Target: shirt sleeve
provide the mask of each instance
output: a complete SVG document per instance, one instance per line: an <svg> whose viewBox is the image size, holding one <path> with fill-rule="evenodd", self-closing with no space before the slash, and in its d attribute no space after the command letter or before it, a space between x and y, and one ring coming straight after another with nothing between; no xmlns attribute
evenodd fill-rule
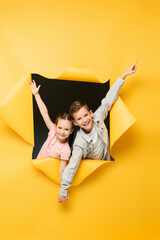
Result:
<svg viewBox="0 0 160 240"><path fill-rule="evenodd" d="M55 124L53 124L48 134L50 138L51 137L55 135Z"/></svg>
<svg viewBox="0 0 160 240"><path fill-rule="evenodd" d="M112 86L107 93L105 97L105 98L102 99L101 104L97 110L95 111L94 115L101 119L102 120L103 120L107 117L108 113L111 108L113 104L116 100L118 96L118 94L125 81L121 78L118 78L117 80Z"/></svg>
<svg viewBox="0 0 160 240"><path fill-rule="evenodd" d="M64 170L62 177L62 179L60 193L61 196L67 196L67 191L71 184L80 163L82 158L83 152L82 148L81 148L77 146L75 146L72 152L72 156L69 163Z"/></svg>

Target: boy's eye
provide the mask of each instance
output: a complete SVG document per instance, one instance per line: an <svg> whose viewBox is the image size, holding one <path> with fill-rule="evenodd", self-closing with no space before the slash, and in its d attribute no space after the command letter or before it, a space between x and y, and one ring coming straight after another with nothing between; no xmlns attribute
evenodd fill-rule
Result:
<svg viewBox="0 0 160 240"><path fill-rule="evenodd" d="M89 115L87 114L85 114L85 117Z"/></svg>
<svg viewBox="0 0 160 240"><path fill-rule="evenodd" d="M78 120L81 120L81 118L78 118Z"/></svg>
<svg viewBox="0 0 160 240"><path fill-rule="evenodd" d="M61 127L57 127L60 129L61 129Z"/></svg>

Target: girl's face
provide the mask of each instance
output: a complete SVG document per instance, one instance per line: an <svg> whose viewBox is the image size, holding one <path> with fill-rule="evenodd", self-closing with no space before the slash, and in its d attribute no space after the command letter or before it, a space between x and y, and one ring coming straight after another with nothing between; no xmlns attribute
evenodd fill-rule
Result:
<svg viewBox="0 0 160 240"><path fill-rule="evenodd" d="M56 136L57 140L59 140L61 142L66 142L68 137L69 137L69 135L73 132L72 125L71 121L62 119L58 119L58 123L54 126L56 126Z"/></svg>

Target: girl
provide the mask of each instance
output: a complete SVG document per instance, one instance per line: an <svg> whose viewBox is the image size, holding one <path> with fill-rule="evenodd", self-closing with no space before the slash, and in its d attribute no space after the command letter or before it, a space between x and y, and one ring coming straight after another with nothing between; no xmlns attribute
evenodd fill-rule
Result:
<svg viewBox="0 0 160 240"><path fill-rule="evenodd" d="M41 114L46 125L49 130L48 137L44 143L37 157L38 158L45 158L50 157L55 158L59 158L61 159L60 170L60 181L62 181L62 174L68 162L71 152L71 150L67 140L69 136L73 131L73 125L72 120L69 114L65 113L62 113L58 115L56 119L55 124L52 122L49 116L48 111L46 106L42 100L39 93L40 85L37 88L35 81L33 80L34 81L30 81L30 86L32 93L34 96Z"/></svg>

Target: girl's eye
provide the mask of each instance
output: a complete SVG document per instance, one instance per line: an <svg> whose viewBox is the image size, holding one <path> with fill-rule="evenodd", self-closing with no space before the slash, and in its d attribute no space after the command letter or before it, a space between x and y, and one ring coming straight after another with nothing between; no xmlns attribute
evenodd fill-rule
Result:
<svg viewBox="0 0 160 240"><path fill-rule="evenodd" d="M67 131L69 131L69 129L64 129Z"/></svg>
<svg viewBox="0 0 160 240"><path fill-rule="evenodd" d="M61 129L61 127L58 128Z"/></svg>

